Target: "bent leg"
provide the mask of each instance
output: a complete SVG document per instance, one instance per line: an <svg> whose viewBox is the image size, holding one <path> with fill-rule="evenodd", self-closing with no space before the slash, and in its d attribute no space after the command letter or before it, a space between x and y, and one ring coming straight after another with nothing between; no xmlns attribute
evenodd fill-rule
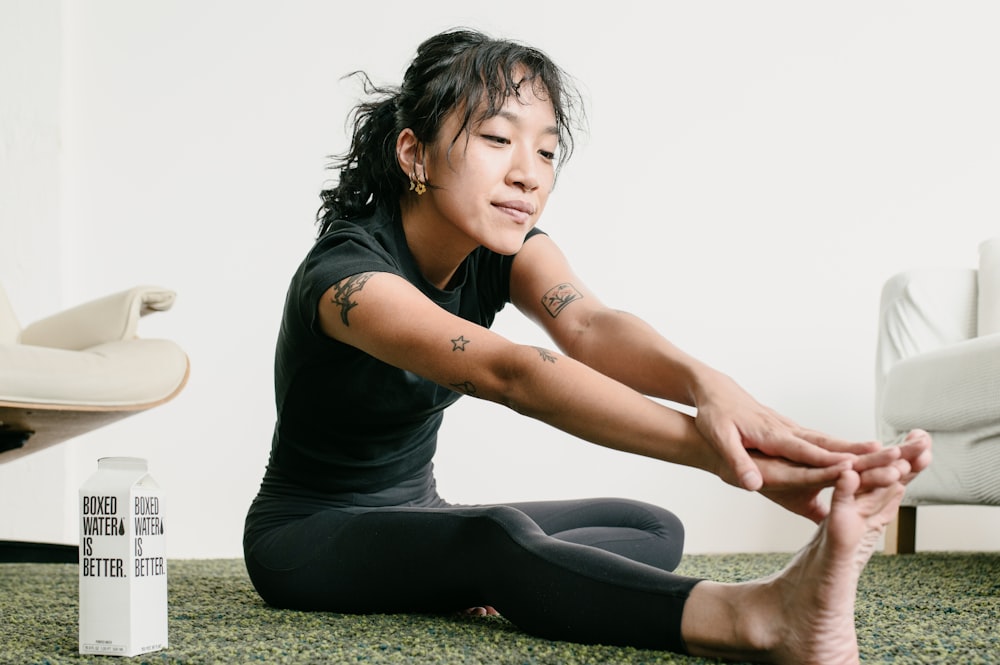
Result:
<svg viewBox="0 0 1000 665"><path fill-rule="evenodd" d="M682 558L684 540L684 526L673 513L658 506L633 500L614 498L587 499L527 502L508 504L528 515L546 534L564 541L596 547L666 571L674 571Z"/></svg>

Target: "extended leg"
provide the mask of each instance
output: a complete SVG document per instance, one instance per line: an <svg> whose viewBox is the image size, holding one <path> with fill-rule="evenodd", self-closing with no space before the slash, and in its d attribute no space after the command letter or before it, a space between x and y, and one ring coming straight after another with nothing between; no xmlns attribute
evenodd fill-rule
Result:
<svg viewBox="0 0 1000 665"><path fill-rule="evenodd" d="M680 618L687 595L697 580L681 577L590 546L579 545L548 536L520 510L504 506L440 509L379 509L353 516L331 509L280 528L256 542L247 553L247 566L256 587L267 602L282 607L349 612L451 612L462 607L491 605L524 631L548 638L684 651L680 635Z"/></svg>

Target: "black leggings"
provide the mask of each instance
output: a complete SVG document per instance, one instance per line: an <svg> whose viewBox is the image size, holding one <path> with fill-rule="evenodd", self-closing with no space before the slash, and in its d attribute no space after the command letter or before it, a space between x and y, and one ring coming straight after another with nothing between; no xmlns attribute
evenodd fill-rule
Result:
<svg viewBox="0 0 1000 665"><path fill-rule="evenodd" d="M684 529L674 514L649 504L619 499L594 499L454 507L439 500L429 507L326 508L275 525L273 518L283 505L288 517L310 510L299 498L261 496L251 510L244 544L246 564L255 588L266 602L276 607L349 613L451 612L470 607L490 605L523 631L550 639L686 651L679 629L684 603L697 580L670 573L680 561Z"/></svg>

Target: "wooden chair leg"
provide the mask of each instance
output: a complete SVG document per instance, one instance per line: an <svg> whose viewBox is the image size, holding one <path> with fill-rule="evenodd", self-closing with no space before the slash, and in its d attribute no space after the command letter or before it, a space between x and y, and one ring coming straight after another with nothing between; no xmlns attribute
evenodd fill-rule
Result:
<svg viewBox="0 0 1000 665"><path fill-rule="evenodd" d="M911 554L915 552L916 519L916 506L900 506L896 519L887 526L885 534L884 554Z"/></svg>

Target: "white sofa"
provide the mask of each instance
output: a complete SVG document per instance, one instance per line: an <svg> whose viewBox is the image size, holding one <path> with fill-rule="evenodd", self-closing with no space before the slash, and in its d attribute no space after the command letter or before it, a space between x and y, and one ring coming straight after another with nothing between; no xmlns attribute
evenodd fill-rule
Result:
<svg viewBox="0 0 1000 665"><path fill-rule="evenodd" d="M917 506L929 504L1000 505L1000 237L984 241L979 248L979 269L942 268L909 270L893 276L882 287L876 365L876 418L879 439L890 442L914 427L926 430L933 436L933 463L908 488L899 517L886 536L886 553L914 552Z"/></svg>

